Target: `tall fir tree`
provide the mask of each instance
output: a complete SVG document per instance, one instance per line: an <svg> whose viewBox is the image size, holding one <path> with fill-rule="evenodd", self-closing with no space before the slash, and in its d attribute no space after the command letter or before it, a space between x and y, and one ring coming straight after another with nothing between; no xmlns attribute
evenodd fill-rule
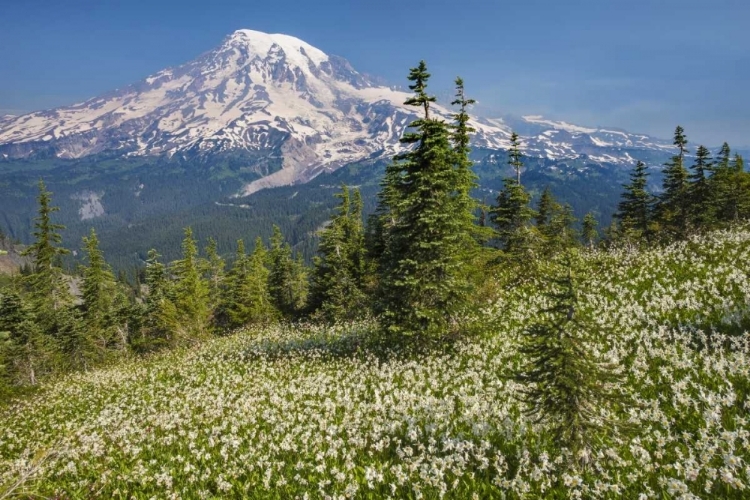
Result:
<svg viewBox="0 0 750 500"><path fill-rule="evenodd" d="M733 188L730 193L731 205L730 203L732 221L747 220L750 216L750 175L745 168L744 158L739 154L735 154L731 166L734 181Z"/></svg>
<svg viewBox="0 0 750 500"><path fill-rule="evenodd" d="M81 286L82 312L82 318L86 330L81 341L85 344L84 353L87 362L100 360L106 357L109 350L117 348L121 349L126 346L117 344L121 338L117 335L118 307L118 295L122 294L118 287L114 276L99 247L99 242L96 231L92 228L89 236L83 238L86 266L83 270L83 277Z"/></svg>
<svg viewBox="0 0 750 500"><path fill-rule="evenodd" d="M470 124L469 108L477 101L466 96L463 78L457 77L455 81L455 95L451 105L459 107L452 116L453 122L450 127L451 132L451 142L453 147L455 184L454 191L451 195L452 211L458 219L455 224L458 231L457 238L462 241L457 246L462 250L462 254L458 258L464 262L463 270L469 275L482 271L478 268L470 264L476 261L482 244L492 237L492 231L477 223L475 214L481 208L476 199L472 197L471 193L477 186L478 177L473 170L473 162L471 158L471 134L476 131Z"/></svg>
<svg viewBox="0 0 750 500"><path fill-rule="evenodd" d="M42 331L34 316L31 305L24 301L17 285L14 283L0 292L0 332L5 332L5 375L9 384L14 385L36 385L41 377L52 372L59 367L59 346L55 339Z"/></svg>
<svg viewBox="0 0 750 500"><path fill-rule="evenodd" d="M249 319L251 323L268 324L279 319L279 311L274 307L269 288L269 281L270 273L267 267L268 256L268 252L261 238L257 237L255 243L254 249L249 259L248 278L250 304L251 304ZM298 284L299 287L305 284Z"/></svg>
<svg viewBox="0 0 750 500"><path fill-rule="evenodd" d="M268 254L269 266L268 288L275 308L287 319L294 319L301 311L305 304L307 297L307 280L304 266L300 261L293 258L291 247L285 240L280 228L274 224L270 244L270 250Z"/></svg>
<svg viewBox="0 0 750 500"><path fill-rule="evenodd" d="M160 262L160 256L154 248L148 251L145 273L145 282L147 289L140 335L130 341L133 348L140 351L149 351L172 344L179 325L176 307L173 300L174 294L174 285L168 278L166 266Z"/></svg>
<svg viewBox="0 0 750 500"><path fill-rule="evenodd" d="M457 139L455 129L452 135L447 123L430 117L430 104L436 99L425 92L430 76L423 61L409 73L410 87L414 94L404 104L422 108L423 116L413 122L400 141L411 148L394 158L394 162L387 167L383 183L381 200L386 204L384 212L385 248L380 263L379 298L377 302L382 325L387 333L401 335L440 336L456 328L466 308L469 288L466 270L462 268L465 243L474 230L468 223L474 218L472 212L466 213L465 176L461 166L465 162L450 144Z"/></svg>
<svg viewBox="0 0 750 500"><path fill-rule="evenodd" d="M222 309L226 315L226 324L231 327L237 327L249 324L267 324L273 321L278 317L278 313L274 307L268 286L269 272L266 266L267 252L262 240L259 236L255 244L255 249L250 256L246 255L243 239L237 240L237 251L235 260L228 276L228 283L225 293L225 299Z"/></svg>
<svg viewBox="0 0 750 500"><path fill-rule="evenodd" d="M535 220L537 228L544 233L546 227L550 222L553 214L555 210L556 202L548 185L543 191L538 202L536 211Z"/></svg>
<svg viewBox="0 0 750 500"><path fill-rule="evenodd" d="M689 211L690 226L700 229L710 229L714 227L716 222L715 217L716 208L713 203L710 180L709 176L711 175L715 168L712 160L710 151L705 146L701 145L697 148L695 161L691 168L692 172L689 177L690 182L688 194L689 199L689 203L688 207Z"/></svg>
<svg viewBox="0 0 750 500"><path fill-rule="evenodd" d="M509 159L508 163L514 170L516 174L516 180L517 184L521 185L521 173L523 165L522 160L523 156L520 150L520 139L518 133L513 130L510 141L511 145L509 151L508 150Z"/></svg>
<svg viewBox="0 0 750 500"><path fill-rule="evenodd" d="M593 213L589 212L584 216L582 223L582 236L583 244L590 249L593 249L599 236L597 231L598 223Z"/></svg>
<svg viewBox="0 0 750 500"><path fill-rule="evenodd" d="M191 342L205 336L209 331L209 325L211 313L209 295L210 291L208 283L203 276L201 270L201 264L198 254L197 244L191 228L187 227L184 231L184 238L182 244L182 258L174 262L173 271L176 279L174 291L174 304L177 310L179 321L179 328L176 333L180 341Z"/></svg>
<svg viewBox="0 0 750 500"><path fill-rule="evenodd" d="M218 252L217 243L213 237L209 237L205 252L206 257L203 263L203 274L208 286L209 308L210 307L212 318L217 311L220 305L225 284L226 270L226 264L224 260Z"/></svg>
<svg viewBox="0 0 750 500"><path fill-rule="evenodd" d="M630 183L623 185L624 191L615 216L620 222L624 235L651 240L651 232L650 228L654 198L647 190L648 178L649 174L646 165L639 160L630 176Z"/></svg>
<svg viewBox="0 0 750 500"><path fill-rule="evenodd" d="M720 223L724 223L732 218L729 214L732 210L731 191L732 193L733 172L731 166L731 150L729 144L724 142L717 156L715 164L709 181L711 197L711 203L715 209L715 216Z"/></svg>
<svg viewBox="0 0 750 500"><path fill-rule="evenodd" d="M494 223L500 245L507 255L517 260L524 258L529 259L534 258L530 253L536 245L536 233L530 226L530 221L538 215L530 206L531 197L523 187L520 181L520 177L523 164L523 156L520 150L520 141L517 133L513 132L511 136L511 147L508 154L508 163L515 171L515 178L503 178L503 189L498 194L495 205L489 209L490 220Z"/></svg>
<svg viewBox="0 0 750 500"><path fill-rule="evenodd" d="M680 239L686 237L689 231L689 213L690 209L689 190L689 177L688 172L684 165L684 158L687 151L687 139L681 126L677 126L675 131L673 144L678 148L678 154L674 155L670 161L664 165L663 191L657 206L657 218L661 228L669 236Z"/></svg>
<svg viewBox="0 0 750 500"><path fill-rule="evenodd" d="M725 226L750 217L750 175L745 169L742 155L736 154L731 158L728 146L725 152L722 148L715 173L711 180L716 201L716 218Z"/></svg>
<svg viewBox="0 0 750 500"><path fill-rule="evenodd" d="M549 187L546 187L540 197L535 218L536 227L539 232L542 252L547 255L552 255L564 249L575 246L577 242L577 236L574 226L576 220L569 204L562 205L554 198Z"/></svg>
<svg viewBox="0 0 750 500"><path fill-rule="evenodd" d="M575 227L577 220L574 215L572 207L568 204L560 204L555 202L553 206L553 211L549 223L547 224L543 233L544 239L544 247L546 252L551 255L568 248L575 247L578 243L578 233Z"/></svg>
<svg viewBox="0 0 750 500"><path fill-rule="evenodd" d="M351 204L349 188L342 185L342 192L336 196L341 199L337 213L326 228L321 231L317 255L314 260L314 268L311 275L310 294L308 304L311 311L316 312L329 322L341 320L351 320L361 316L367 311L364 276L363 259L364 238L361 217L361 197L357 203Z"/></svg>
<svg viewBox="0 0 750 500"><path fill-rule="evenodd" d="M61 323L63 309L68 308L72 305L73 299L61 267L61 257L70 252L59 245L62 241L61 231L65 226L52 222L52 215L60 209L51 205L51 193L47 190L44 183L41 179L38 184L39 192L38 200L39 206L38 215L35 219L33 235L35 239L34 243L21 252L23 256L30 256L33 261L33 270L27 278L31 306L37 321L45 332L58 336L65 329L65 325Z"/></svg>

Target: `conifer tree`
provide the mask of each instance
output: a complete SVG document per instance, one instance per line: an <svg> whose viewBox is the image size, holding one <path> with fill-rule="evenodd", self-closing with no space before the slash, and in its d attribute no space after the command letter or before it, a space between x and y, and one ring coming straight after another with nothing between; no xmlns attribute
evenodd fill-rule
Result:
<svg viewBox="0 0 750 500"><path fill-rule="evenodd" d="M201 265L198 255L197 244L193 236L192 229L188 226L184 232L185 236L182 245L182 259L175 262L173 268L176 279L174 291L174 304L177 310L180 329L176 332L183 340L192 341L203 336L208 333L209 322L211 313L209 299L209 285L203 277L201 271Z"/></svg>
<svg viewBox="0 0 750 500"><path fill-rule="evenodd" d="M216 317L217 323L225 327L234 328L242 325L246 322L246 317L244 304L248 302L247 294L245 288L249 274L249 261L247 256L243 239L238 239L236 243L236 251L234 260L227 276L227 285L224 291L223 298L219 312Z"/></svg>
<svg viewBox="0 0 750 500"><path fill-rule="evenodd" d="M87 264L83 271L83 277L81 289L82 295L82 302L81 307L85 329L84 342L84 356L91 361L100 360L106 356L107 350L115 347L116 337L116 303L121 293L110 268L106 262L99 247L99 241L95 231L92 227L89 237L83 238L85 256Z"/></svg>
<svg viewBox="0 0 750 500"><path fill-rule="evenodd" d="M41 179L38 184L39 192L38 200L39 204L38 215L35 219L33 235L35 239L34 243L23 251L21 255L33 257L33 271L27 278L29 290L31 307L43 331L53 334L58 334L62 326L60 322L61 310L71 306L73 300L63 273L60 262L60 257L70 252L58 245L63 241L59 230L65 229L63 225L52 222L52 215L60 209L51 205L51 194L46 188L44 183Z"/></svg>
<svg viewBox="0 0 750 500"><path fill-rule="evenodd" d="M657 208L658 220L662 228L670 235L677 238L686 238L689 228L689 187L688 172L684 165L684 158L686 151L687 139L681 126L676 126L673 144L678 147L678 154L674 155L670 161L665 164L663 184L664 191L660 198Z"/></svg>
<svg viewBox="0 0 750 500"><path fill-rule="evenodd" d="M203 273L208 285L209 308L213 315L218 309L221 301L223 288L225 283L225 262L218 252L217 247L217 242L213 237L209 237L207 246L205 250L206 258L203 264Z"/></svg>
<svg viewBox="0 0 750 500"><path fill-rule="evenodd" d="M589 249L593 249L595 245L597 239L599 235L597 229L598 223L593 213L589 212L584 217L582 224L582 234L583 242Z"/></svg>
<svg viewBox="0 0 750 500"><path fill-rule="evenodd" d="M511 138L511 145L508 163L515 170L516 178L503 178L503 188L498 195L495 206L490 209L490 219L495 225L501 247L507 255L517 260L524 257L530 257L529 253L532 249L535 243L534 231L530 228L530 221L538 215L529 205L531 198L520 183L520 175L523 164L518 133L513 132Z"/></svg>
<svg viewBox="0 0 750 500"><path fill-rule="evenodd" d="M148 291L145 300L144 317L140 337L132 340L133 347L138 350L152 350L172 343L179 324L177 316L177 310L173 301L174 287L168 277L166 267L159 260L160 256L154 248L148 251L145 274L145 282Z"/></svg>
<svg viewBox="0 0 750 500"><path fill-rule="evenodd" d="M716 193L717 205L717 217L724 225L736 222L750 217L750 174L745 171L744 161L741 155L737 154L730 160L728 150L726 156L720 155L715 174L712 179Z"/></svg>
<svg viewBox="0 0 750 500"><path fill-rule="evenodd" d="M475 203L469 194L470 190L476 185L476 176L471 169L473 163L470 158L470 135L476 130L469 125L468 107L476 103L476 100L467 98L465 93L464 82L459 76L455 81L455 88L456 92L454 101L451 104L455 106L460 106L458 112L453 115L455 123L452 127L453 131L452 137L454 148L456 167L458 171L457 179L459 183L458 189L462 197L461 201L468 204L469 211Z"/></svg>
<svg viewBox="0 0 750 500"><path fill-rule="evenodd" d="M384 330L392 334L441 335L456 327L467 304L468 280L462 264L463 246L475 229L469 225L474 215L466 212L466 197L464 161L451 145L452 139L456 145L457 135L450 133L447 124L430 116L430 104L436 99L425 92L430 75L423 61L409 73L410 87L414 94L404 104L422 108L422 117L412 122L400 142L412 146L408 151L395 157L393 163L387 167L380 199L385 203L383 218L385 248L380 263L379 297L378 305Z"/></svg>
<svg viewBox="0 0 750 500"><path fill-rule="evenodd" d="M612 384L618 380L612 367L604 364L597 357L593 344L602 337L599 328L578 305L578 280L572 269L571 259L568 255L564 263L567 272L550 280L545 291L551 305L542 311L539 320L524 332L521 350L524 361L515 374L515 379L524 385L523 398L528 405L527 413L536 421L547 424L556 445L571 450L574 456L585 449L591 448L595 435L603 429L600 410L615 401Z"/></svg>
<svg viewBox="0 0 750 500"><path fill-rule="evenodd" d="M717 157L710 179L709 178L711 204L715 210L715 216L719 222L724 223L732 219L732 195L733 188L732 184L733 180L733 170L731 166L731 150L728 143L724 142Z"/></svg>
<svg viewBox="0 0 750 500"><path fill-rule="evenodd" d="M519 135L513 130L510 141L511 146L508 152L509 156L509 160L508 162L514 170L516 174L516 181L518 185L521 185L521 170L523 166L522 159L522 154L520 150L520 142Z"/></svg>
<svg viewBox="0 0 750 500"><path fill-rule="evenodd" d="M576 221L571 208L568 204L562 205L558 203L552 194L550 188L546 187L540 198L535 219L538 231L541 237L542 243L542 250L547 255L552 255L565 248L575 246L577 242L577 237L576 232L573 227Z"/></svg>
<svg viewBox="0 0 750 500"><path fill-rule="evenodd" d="M650 229L652 208L654 200L653 196L647 191L647 179L649 175L646 165L639 160L630 176L631 180L629 184L624 185L624 191L615 217L620 220L623 232L636 238L645 238L650 241L651 233Z"/></svg>
<svg viewBox="0 0 750 500"><path fill-rule="evenodd" d="M572 208L568 203L560 205L556 201L553 205L553 211L549 222L544 229L543 235L545 240L545 251L550 255L554 254L564 249L576 246L578 242L578 235L574 226L578 220L574 217Z"/></svg>
<svg viewBox="0 0 750 500"><path fill-rule="evenodd" d="M277 313L273 305L268 286L269 271L266 266L267 253L261 237L256 240L254 253L250 256L246 255L243 239L238 240L236 258L229 274L223 309L227 317L226 321L229 327L236 327L248 324L268 324L277 317Z"/></svg>
<svg viewBox="0 0 750 500"><path fill-rule="evenodd" d="M268 258L268 252L261 238L257 237L255 242L255 246L249 260L248 276L249 288L249 295L251 307L248 317L248 322L263 324L268 324L278 319L279 313L274 306L269 287L269 280L270 272L266 265ZM304 283L298 283L298 286L304 286ZM303 278L298 275L297 279ZM297 299L302 302L301 298Z"/></svg>
<svg viewBox="0 0 750 500"><path fill-rule="evenodd" d="M58 354L59 348L53 337L44 333L35 320L33 312L29 304L25 303L20 294L17 287L14 283L0 294L0 332L5 332L7 337L4 344L5 362L5 375L10 384L25 384L36 385L39 378L53 370L58 364Z"/></svg>
<svg viewBox="0 0 750 500"><path fill-rule="evenodd" d="M537 228L544 234L546 234L546 228L551 220L557 204L550 190L549 186L547 186L542 193L539 200L536 211L535 220Z"/></svg>
<svg viewBox="0 0 750 500"><path fill-rule="evenodd" d="M732 217L732 221L747 220L750 216L750 174L746 171L743 157L739 154L735 154L731 166L733 174L733 188L730 192L730 212Z"/></svg>
<svg viewBox="0 0 750 500"><path fill-rule="evenodd" d="M503 183L503 188L498 195L495 206L490 209L490 218L496 228L499 241L504 252L510 256L515 258L532 257L529 255L534 245L534 237L530 222L536 213L529 205L531 197L520 184L514 178L504 178Z"/></svg>
<svg viewBox="0 0 750 500"><path fill-rule="evenodd" d="M483 229L476 224L474 212L479 208L477 201L471 196L471 191L477 187L477 176L472 169L470 138L475 129L469 125L470 117L468 113L469 107L477 101L466 96L463 78L457 77L455 81L455 99L450 103L454 106L458 106L457 112L452 115L454 122L451 126L451 141L453 146L455 177L454 193L452 194L453 210L456 216L461 218L456 225L461 231L458 236L464 240L462 246L465 253L461 258L467 263L473 261L477 251L479 251L479 242L491 238L491 232Z"/></svg>
<svg viewBox="0 0 750 500"><path fill-rule="evenodd" d="M705 147L701 145L696 149L696 158L692 168L693 172L689 176L690 182L688 195L689 197L689 216L691 226L702 229L707 229L713 227L715 220L715 208L712 203L711 187L709 183L709 176L714 168L710 151Z"/></svg>
<svg viewBox="0 0 750 500"><path fill-rule="evenodd" d="M268 256L270 265L268 281L269 292L275 308L287 319L292 319L297 315L305 303L307 294L305 270L303 264L293 258L290 245L286 243L279 227L274 225L270 243L270 250Z"/></svg>
<svg viewBox="0 0 750 500"><path fill-rule="evenodd" d="M541 230L551 221L554 208L556 202L548 186L547 185L539 198L536 210L536 217L533 218L536 222L536 226Z"/></svg>
<svg viewBox="0 0 750 500"><path fill-rule="evenodd" d="M342 193L335 195L342 200L338 212L329 225L321 232L318 253L314 260L314 267L311 278L311 288L309 306L311 311L318 311L327 321L350 320L360 316L366 311L366 299L364 288L363 249L364 245L363 230L361 220L361 197L352 207L349 190L346 186L342 186Z"/></svg>
<svg viewBox="0 0 750 500"><path fill-rule="evenodd" d="M10 339L10 332L0 330L0 398L5 398L9 395L11 382L10 359L11 342Z"/></svg>

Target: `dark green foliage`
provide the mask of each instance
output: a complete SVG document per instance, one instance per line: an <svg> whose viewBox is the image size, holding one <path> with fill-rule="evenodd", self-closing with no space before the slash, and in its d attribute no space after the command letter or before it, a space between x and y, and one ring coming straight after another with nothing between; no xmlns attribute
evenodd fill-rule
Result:
<svg viewBox="0 0 750 500"><path fill-rule="evenodd" d="M11 353L11 349L10 332L0 330L0 398L6 398L10 393L11 380L10 363L12 362Z"/></svg>
<svg viewBox="0 0 750 500"><path fill-rule="evenodd" d="M660 229L669 236L679 238L687 236L689 228L690 204L690 189L688 172L684 165L684 156L687 151L686 147L687 141L681 126L676 127L674 139L674 145L678 147L678 154L673 156L671 160L665 164L663 183L663 193L660 198L657 210L657 219L660 225Z"/></svg>
<svg viewBox="0 0 750 500"><path fill-rule="evenodd" d="M626 185L616 216L620 221L620 227L613 227L608 236L610 240L624 239L629 241L643 239L649 242L656 239L660 242L667 242L677 239L684 239L696 231L707 231L728 226L750 217L750 175L745 170L741 156L737 155L732 161L730 146L724 142L714 162L708 149L702 145L697 148L694 162L689 173L684 165L687 141L682 128L678 126L675 131L674 144L678 151L664 167L663 192L658 199L654 199L646 190L648 173L644 164L640 161L631 175L631 183Z"/></svg>
<svg viewBox="0 0 750 500"><path fill-rule="evenodd" d="M734 158L730 159L729 147L725 144L720 153L717 164L710 182L712 188L713 198L717 219L725 225L729 223L735 223L740 220L750 218L750 174L745 171L744 160L739 154L735 154Z"/></svg>
<svg viewBox="0 0 750 500"><path fill-rule="evenodd" d="M307 300L308 286L306 272L303 264L300 259L294 260L290 245L285 240L278 226L274 226L270 244L270 250L268 255L270 271L268 281L268 289L274 306L286 319L293 319L301 312Z"/></svg>
<svg viewBox="0 0 750 500"><path fill-rule="evenodd" d="M529 207L531 198L520 182L520 175L523 164L518 134L513 132L511 138L511 147L508 158L508 163L514 170L516 174L516 179L507 177L503 179L503 187L496 200L496 205L490 209L490 219L495 225L499 242L505 253L516 260L533 258L532 252L538 245L539 239L537 231L530 226L530 221L539 214Z"/></svg>
<svg viewBox="0 0 750 500"><path fill-rule="evenodd" d="M429 104L436 99L426 94L427 82L430 76L423 61L409 74L410 88L415 94L405 103L423 108L424 115L410 124L410 131L404 134L402 142L413 146L409 151L397 156L387 168L381 191L381 213L384 236L384 250L380 258L378 304L383 329L390 334L439 336L455 330L466 307L469 288L466 269L462 264L467 242L474 240L473 213L466 208L470 203L467 195L468 165L462 145L467 130L465 121L455 126L453 135L445 122L430 117ZM467 101L458 85L462 110Z"/></svg>
<svg viewBox="0 0 750 500"><path fill-rule="evenodd" d="M513 168L516 174L516 180L519 185L521 185L521 171L523 166L522 159L522 154L520 150L520 142L519 135L513 130L510 141L511 146L508 152L509 159L508 161L509 165Z"/></svg>
<svg viewBox="0 0 750 500"><path fill-rule="evenodd" d="M208 286L209 307L211 311L216 311L220 303L225 283L225 270L226 264L217 249L217 242L213 237L209 237L205 251L206 257L202 264L202 271Z"/></svg>
<svg viewBox="0 0 750 500"><path fill-rule="evenodd" d="M583 244L592 249L593 249L599 236L597 231L598 223L594 215L590 212L584 216L582 223L582 235Z"/></svg>
<svg viewBox="0 0 750 500"><path fill-rule="evenodd" d="M358 190L354 190L354 203L351 203L349 189L343 185L341 194L336 195L342 200L337 213L326 228L321 231L318 249L318 255L314 260L314 268L311 275L310 292L308 304L310 311L318 314L329 322L344 320L352 320L366 315L368 308L366 292L366 266L364 248L364 232L362 222L362 209L361 196Z"/></svg>
<svg viewBox="0 0 750 500"><path fill-rule="evenodd" d="M556 202L548 185L542 193L538 202L536 211L535 220L537 228L544 234L545 233L545 229L549 224L552 218L553 213L556 208Z"/></svg>
<svg viewBox="0 0 750 500"><path fill-rule="evenodd" d="M52 222L52 215L60 209L51 205L51 194L46 188L45 184L40 180L38 185L39 189L38 204L38 215L35 219L34 242L21 254L33 258L32 273L25 278L30 294L30 303L36 319L44 331L54 334L58 326L58 314L64 309L70 307L73 301L60 264L60 257L70 252L58 245L63 241L59 230L65 229L62 225Z"/></svg>
<svg viewBox="0 0 750 500"><path fill-rule="evenodd" d="M183 254L182 258L174 263L173 270L176 279L174 287L174 304L177 310L178 326L176 334L180 339L189 342L202 337L208 333L211 312L209 300L209 284L203 276L196 242L193 236L192 229L188 227L185 231L185 237L182 244Z"/></svg>
<svg viewBox="0 0 750 500"><path fill-rule="evenodd" d="M556 201L549 188L545 188L539 200L536 216L537 229L540 235L542 253L546 255L553 255L563 250L577 245L577 234L574 227L576 221L572 208L569 204L561 204Z"/></svg>
<svg viewBox="0 0 750 500"><path fill-rule="evenodd" d="M654 198L647 190L647 183L649 174L646 165L639 160L631 174L631 182L623 186L625 189L615 217L619 219L624 234L639 238L651 239L650 227L652 210Z"/></svg>
<svg viewBox="0 0 750 500"><path fill-rule="evenodd" d="M173 300L173 285L168 279L166 267L159 261L160 255L153 249L148 252L148 259L146 263L145 282L147 289L147 294L145 298L143 320L140 332L131 341L135 349L146 351L168 345L172 340L174 332L178 325L177 312Z"/></svg>
<svg viewBox="0 0 750 500"><path fill-rule="evenodd" d="M502 190L498 195L495 206L490 209L490 218L496 228L499 241L502 249L509 255L519 258L532 258L530 253L538 243L538 237L535 229L530 226L530 221L536 216L536 212L529 206L531 198L522 185L518 183L516 179L506 178Z"/></svg>
<svg viewBox="0 0 750 500"><path fill-rule="evenodd" d="M715 226L715 207L713 203L709 176L714 169L714 165L711 156L710 151L702 145L697 148L695 161L692 167L692 172L689 177L690 183L688 196L690 201L689 212L690 226L699 229L706 229Z"/></svg>
<svg viewBox="0 0 750 500"><path fill-rule="evenodd" d="M537 422L546 423L556 445L571 450L576 458L580 451L592 448L596 435L608 424L601 411L614 401L612 385L619 380L612 366L608 366L596 358L595 342L601 341L604 334L588 316L588 312L580 310L578 302L579 284L568 256L564 264L565 272L549 280L545 290L551 305L540 312L540 320L524 332L521 352L525 357L515 374L516 381L524 385L522 392L524 401L528 404L528 414Z"/></svg>
<svg viewBox="0 0 750 500"><path fill-rule="evenodd" d="M0 332L4 332L4 354L5 376L8 383L14 385L37 385L38 379L48 374L58 367L57 358L58 345L52 337L44 333L35 319L30 305L25 302L16 286L13 285L4 289L0 295Z"/></svg>
<svg viewBox="0 0 750 500"><path fill-rule="evenodd" d="M248 324L267 324L278 318L278 312L273 305L269 289L269 272L266 266L267 252L262 240L257 238L254 251L250 257L246 254L243 240L238 240L235 260L227 278L227 285L220 315L225 326L230 327L236 327Z"/></svg>
<svg viewBox="0 0 750 500"><path fill-rule="evenodd" d="M100 249L96 231L92 229L89 237L83 238L85 258L87 265L83 270L83 277L81 287L81 305L82 319L85 332L83 340L84 346L84 355L87 360L96 361L104 359L110 350L120 350L124 348L125 344L120 327L120 310L129 306L123 292L120 289L110 268L106 262Z"/></svg>

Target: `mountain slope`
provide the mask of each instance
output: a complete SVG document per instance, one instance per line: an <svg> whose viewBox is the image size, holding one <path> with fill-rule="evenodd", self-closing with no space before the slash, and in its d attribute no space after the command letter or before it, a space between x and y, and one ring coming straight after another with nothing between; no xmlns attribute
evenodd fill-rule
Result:
<svg viewBox="0 0 750 500"><path fill-rule="evenodd" d="M382 85L379 81L356 71L345 59L324 52L292 36L240 29L226 38L220 46L183 65L158 72L140 82L75 105L13 117L0 117L0 158L11 159L51 156L73 159L104 153L119 156L214 157L230 154L239 157L264 178L245 185L241 193L247 195L263 188L305 182L321 173L361 159L391 157L400 147L399 140L406 126L415 116L415 110L403 104L408 94ZM538 117L524 117L521 124L526 130L522 141L528 155L553 159L576 158L584 155L598 162L632 164L636 157L665 152L670 146L643 136L617 131L591 129L546 121ZM474 119L474 146L490 149L506 149L511 129L519 123L504 119ZM435 105L435 114L450 121L451 111Z"/></svg>

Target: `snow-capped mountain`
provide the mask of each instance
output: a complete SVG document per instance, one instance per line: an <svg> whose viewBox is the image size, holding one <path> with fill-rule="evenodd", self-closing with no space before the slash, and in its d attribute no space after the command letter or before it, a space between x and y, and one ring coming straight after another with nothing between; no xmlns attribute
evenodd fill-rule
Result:
<svg viewBox="0 0 750 500"><path fill-rule="evenodd" d="M245 152L282 158L282 169L245 187L245 195L267 187L307 181L319 173L360 159L392 155L400 148L399 139L408 123L415 117L415 109L403 104L408 95L356 71L345 59L324 52L292 36L239 30L227 37L219 47L183 65L158 72L140 82L75 105L18 116L0 118L0 158L21 158L44 152L63 158L78 158L104 152L132 155L208 155L226 152ZM593 161L630 164L640 149L666 151L672 146L645 136L614 130L590 129L528 115L521 120L525 126L523 144L527 154L555 159L587 156ZM506 149L513 124L506 119L475 119L474 146L492 149ZM435 105L435 113L450 121L451 110Z"/></svg>

